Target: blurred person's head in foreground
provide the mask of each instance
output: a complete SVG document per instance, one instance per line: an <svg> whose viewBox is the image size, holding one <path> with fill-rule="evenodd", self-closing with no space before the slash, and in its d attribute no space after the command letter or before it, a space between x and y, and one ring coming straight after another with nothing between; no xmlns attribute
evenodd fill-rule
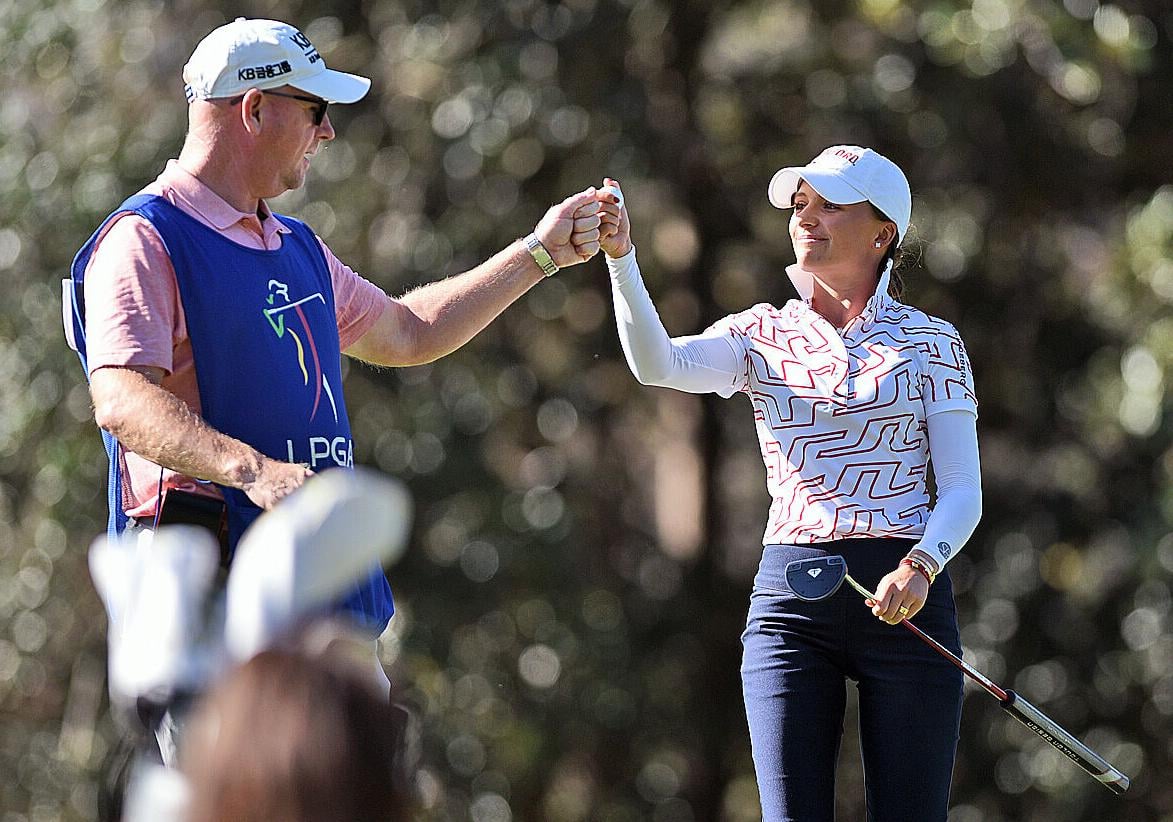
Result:
<svg viewBox="0 0 1173 822"><path fill-rule="evenodd" d="M191 803L187 822L385 822L403 818L406 802L393 774L401 741L386 694L375 688L368 673L338 654L312 655L290 650L265 650L235 670L207 695L192 722L180 763L190 779Z"/></svg>

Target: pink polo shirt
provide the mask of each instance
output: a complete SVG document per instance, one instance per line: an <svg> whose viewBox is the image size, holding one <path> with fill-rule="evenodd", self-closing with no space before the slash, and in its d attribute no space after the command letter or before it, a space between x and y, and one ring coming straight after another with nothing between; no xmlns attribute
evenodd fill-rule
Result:
<svg viewBox="0 0 1173 822"><path fill-rule="evenodd" d="M160 237L148 220L128 213L111 222L99 239L84 277L87 360L91 373L103 367L141 366L162 368L165 373L161 385L184 401L197 415L201 410L192 351L172 263ZM226 238L248 248L267 250L278 249L289 229L261 203L260 214L238 211L172 159L160 176L140 193L159 195ZM373 326L383 312L387 298L383 290L356 274L321 243L333 284L341 349L346 350ZM125 452L124 508L131 517L153 516L160 485L217 494L214 488L173 473L132 453Z"/></svg>

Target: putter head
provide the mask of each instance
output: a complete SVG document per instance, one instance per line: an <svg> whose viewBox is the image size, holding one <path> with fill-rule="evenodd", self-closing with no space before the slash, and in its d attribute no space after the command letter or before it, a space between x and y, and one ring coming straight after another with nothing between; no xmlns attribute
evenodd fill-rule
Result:
<svg viewBox="0 0 1173 822"><path fill-rule="evenodd" d="M808 601L817 601L829 597L836 592L846 578L847 568L845 561L841 556L833 555L792 561L787 564L785 571L786 581L790 589L798 598Z"/></svg>

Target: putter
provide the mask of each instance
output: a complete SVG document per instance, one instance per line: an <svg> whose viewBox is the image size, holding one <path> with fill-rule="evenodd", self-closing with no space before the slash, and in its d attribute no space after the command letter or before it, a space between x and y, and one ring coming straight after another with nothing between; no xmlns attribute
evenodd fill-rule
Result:
<svg viewBox="0 0 1173 822"><path fill-rule="evenodd" d="M997 699L1004 710L1062 753L1114 793L1123 794L1130 786L1130 779L1019 694L1009 689L1003 689L983 674L904 618L900 623L976 682L988 693ZM792 561L786 565L785 578L795 596L806 601L818 601L832 596L845 581L866 599L877 602L878 597L850 577L844 557L831 555Z"/></svg>

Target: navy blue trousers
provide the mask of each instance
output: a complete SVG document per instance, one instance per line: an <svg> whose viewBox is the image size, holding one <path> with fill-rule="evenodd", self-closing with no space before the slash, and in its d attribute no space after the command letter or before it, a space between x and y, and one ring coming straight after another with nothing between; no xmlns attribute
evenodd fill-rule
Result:
<svg viewBox="0 0 1173 822"><path fill-rule="evenodd" d="M835 773L844 722L847 678L857 683L860 731L869 821L876 822L945 822L959 728L963 686L961 672L906 628L881 622L871 612L861 595L845 583L830 599L807 603L792 595L785 581L784 570L788 561L832 554L844 555L852 578L873 592L881 577L894 570L915 541L895 539L853 539L809 545L766 545L754 584L743 642L742 683L764 822L832 822L835 808ZM941 573L930 590L928 601L912 622L956 654L961 653L952 588L947 572Z"/></svg>

